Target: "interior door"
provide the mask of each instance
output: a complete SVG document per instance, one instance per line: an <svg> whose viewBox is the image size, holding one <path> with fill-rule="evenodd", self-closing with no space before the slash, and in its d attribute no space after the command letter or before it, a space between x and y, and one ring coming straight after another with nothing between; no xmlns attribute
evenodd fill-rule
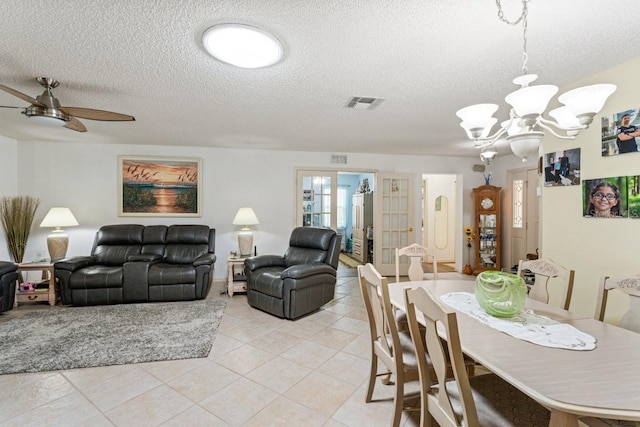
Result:
<svg viewBox="0 0 640 427"><path fill-rule="evenodd" d="M296 170L296 226L310 226L337 229L337 214L336 210L337 202L337 171L315 170Z"/></svg>
<svg viewBox="0 0 640 427"><path fill-rule="evenodd" d="M381 274L387 276L395 276L395 249L414 243L414 193L413 176L409 174L378 173L376 177L374 213L374 265Z"/></svg>
<svg viewBox="0 0 640 427"><path fill-rule="evenodd" d="M527 253L536 253L538 246L538 200L536 191L539 179L536 169L521 169L513 171L509 171L508 176L509 187L506 193L505 208L505 216L508 238L508 247L504 254L509 254L504 264L504 268L511 268L522 259L526 259Z"/></svg>

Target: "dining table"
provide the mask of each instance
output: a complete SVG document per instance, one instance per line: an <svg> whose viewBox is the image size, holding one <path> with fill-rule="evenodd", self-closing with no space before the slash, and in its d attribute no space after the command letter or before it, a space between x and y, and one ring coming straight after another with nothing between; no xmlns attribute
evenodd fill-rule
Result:
<svg viewBox="0 0 640 427"><path fill-rule="evenodd" d="M578 417L594 417L640 421L640 334L597 320L586 315L571 312L527 297L524 308L538 315L569 325L595 338L595 348L588 350L576 350L543 346L520 339L498 330L462 312L457 312L460 341L463 352L487 369L511 384L550 410L550 427L578 427ZM426 288L436 297L459 292L474 293L474 282L467 280L440 280L398 282L389 284L391 304L405 311L404 288Z"/></svg>

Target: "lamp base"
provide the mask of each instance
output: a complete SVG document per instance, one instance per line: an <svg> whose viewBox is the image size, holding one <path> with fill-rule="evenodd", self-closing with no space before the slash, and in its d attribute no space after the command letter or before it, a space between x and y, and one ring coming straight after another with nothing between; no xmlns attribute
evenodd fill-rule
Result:
<svg viewBox="0 0 640 427"><path fill-rule="evenodd" d="M242 229L238 234L238 243L240 255L242 257L252 256L253 240L253 235L251 231Z"/></svg>
<svg viewBox="0 0 640 427"><path fill-rule="evenodd" d="M54 230L47 238L47 245L49 254L52 262L54 262L63 259L66 255L68 247L68 237L63 230Z"/></svg>

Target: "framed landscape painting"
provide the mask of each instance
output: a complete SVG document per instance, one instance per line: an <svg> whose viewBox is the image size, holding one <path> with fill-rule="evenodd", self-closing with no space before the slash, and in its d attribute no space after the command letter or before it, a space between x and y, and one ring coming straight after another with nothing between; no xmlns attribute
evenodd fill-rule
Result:
<svg viewBox="0 0 640 427"><path fill-rule="evenodd" d="M118 156L118 216L158 216L201 217L201 196L202 192L201 177L201 159L194 158L137 156Z"/></svg>

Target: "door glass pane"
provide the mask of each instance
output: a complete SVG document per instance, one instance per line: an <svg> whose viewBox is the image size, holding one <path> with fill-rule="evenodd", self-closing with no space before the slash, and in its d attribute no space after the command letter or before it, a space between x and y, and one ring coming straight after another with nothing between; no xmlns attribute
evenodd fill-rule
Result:
<svg viewBox="0 0 640 427"><path fill-rule="evenodd" d="M524 180L513 180L513 208L512 227L519 229L523 228L524 204Z"/></svg>

